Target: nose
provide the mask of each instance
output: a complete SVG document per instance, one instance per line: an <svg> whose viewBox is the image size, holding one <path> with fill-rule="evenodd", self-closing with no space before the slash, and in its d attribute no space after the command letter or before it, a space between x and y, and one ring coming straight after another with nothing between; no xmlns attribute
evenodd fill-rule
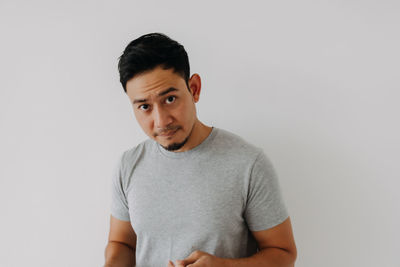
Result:
<svg viewBox="0 0 400 267"><path fill-rule="evenodd" d="M155 104L153 113L154 119L154 125L157 130L160 130L158 129L165 131L169 124L170 125L172 121L172 117L170 115L167 110L163 109L160 107L156 105Z"/></svg>

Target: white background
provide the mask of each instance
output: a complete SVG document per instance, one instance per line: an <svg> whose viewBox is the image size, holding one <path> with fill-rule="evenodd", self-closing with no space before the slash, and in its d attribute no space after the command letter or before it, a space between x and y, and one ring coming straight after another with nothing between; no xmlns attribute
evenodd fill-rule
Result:
<svg viewBox="0 0 400 267"><path fill-rule="evenodd" d="M199 119L206 124L226 129L263 148L275 165L290 214L298 252L297 267L390 267L399 266L400 187L399 142L400 5L398 1L237 1L0 1L0 211L0 267L23 266L58 267L103 266L109 226L110 180L113 167L120 153L147 138L135 120L131 105L120 84L117 68L118 57L129 42L145 33L162 32L184 45L189 55L191 74L199 73L202 79L201 97L197 107Z"/></svg>

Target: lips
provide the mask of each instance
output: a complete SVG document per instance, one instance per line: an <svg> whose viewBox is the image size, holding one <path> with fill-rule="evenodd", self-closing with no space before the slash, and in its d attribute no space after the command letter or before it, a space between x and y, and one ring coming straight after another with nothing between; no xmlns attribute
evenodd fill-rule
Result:
<svg viewBox="0 0 400 267"><path fill-rule="evenodd" d="M172 136L177 130L173 131L170 131L166 133L162 134L160 134L160 136L169 137L167 136Z"/></svg>

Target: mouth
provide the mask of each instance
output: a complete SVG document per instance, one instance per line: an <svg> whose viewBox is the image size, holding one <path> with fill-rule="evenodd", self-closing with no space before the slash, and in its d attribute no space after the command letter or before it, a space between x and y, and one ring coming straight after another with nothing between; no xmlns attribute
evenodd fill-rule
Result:
<svg viewBox="0 0 400 267"><path fill-rule="evenodd" d="M165 137L169 137L173 135L178 131L176 130L174 131L170 131L166 133L162 134L160 134L160 136Z"/></svg>

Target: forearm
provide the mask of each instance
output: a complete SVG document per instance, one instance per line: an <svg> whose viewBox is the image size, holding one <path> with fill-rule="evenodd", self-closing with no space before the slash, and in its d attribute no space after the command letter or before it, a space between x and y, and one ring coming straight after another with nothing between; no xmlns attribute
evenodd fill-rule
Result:
<svg viewBox="0 0 400 267"><path fill-rule="evenodd" d="M232 259L224 258L222 266L226 267L294 267L295 259L296 261L296 256L285 250L277 248L266 248L249 257L244 258Z"/></svg>
<svg viewBox="0 0 400 267"><path fill-rule="evenodd" d="M105 263L104 267L131 267L135 266L136 263L135 258L135 250L134 250L128 246L122 243L113 241L110 241L107 245L107 246L105 250Z"/></svg>

